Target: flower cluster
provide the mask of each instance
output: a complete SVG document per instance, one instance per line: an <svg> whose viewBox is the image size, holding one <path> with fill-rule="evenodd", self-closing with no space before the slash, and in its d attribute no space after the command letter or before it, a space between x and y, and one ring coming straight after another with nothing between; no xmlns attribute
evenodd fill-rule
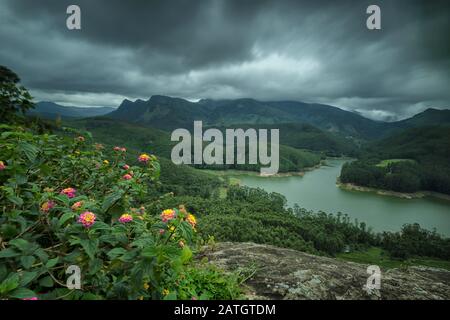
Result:
<svg viewBox="0 0 450 320"><path fill-rule="evenodd" d="M131 180L132 179L132 175L130 174L126 174L121 177L125 180Z"/></svg>
<svg viewBox="0 0 450 320"><path fill-rule="evenodd" d="M126 148L122 147L119 147L117 146L113 148L115 150L113 151L120 152L125 152L127 151Z"/></svg>
<svg viewBox="0 0 450 320"><path fill-rule="evenodd" d="M121 167L125 170L129 170L130 168L130 166L126 164Z"/></svg>
<svg viewBox="0 0 450 320"><path fill-rule="evenodd" d="M119 222L123 223L127 223L133 221L133 217L129 214L123 214L119 219L118 218Z"/></svg>
<svg viewBox="0 0 450 320"><path fill-rule="evenodd" d="M161 215L161 218L163 222L167 222L175 218L176 214L175 210L171 209L167 209L163 211Z"/></svg>
<svg viewBox="0 0 450 320"><path fill-rule="evenodd" d="M191 225L194 229L197 223L196 218L194 215L190 214L189 213L186 219L186 220L190 225L191 223Z"/></svg>
<svg viewBox="0 0 450 320"><path fill-rule="evenodd" d="M74 139L78 142L84 142L85 140L86 139L82 136L78 136L78 137Z"/></svg>
<svg viewBox="0 0 450 320"><path fill-rule="evenodd" d="M73 188L67 188L63 189L60 193L61 194L67 195L68 198L74 198L76 195L76 190Z"/></svg>
<svg viewBox="0 0 450 320"><path fill-rule="evenodd" d="M46 202L41 205L41 211L45 213L48 213L51 209L55 207L55 202L54 202L50 200Z"/></svg>
<svg viewBox="0 0 450 320"><path fill-rule="evenodd" d="M83 201L77 201L79 202L75 202L71 207L72 210L75 211L81 208L83 204Z"/></svg>
<svg viewBox="0 0 450 320"><path fill-rule="evenodd" d="M6 166L3 161L0 161L0 171L4 170L5 168L6 170Z"/></svg>
<svg viewBox="0 0 450 320"><path fill-rule="evenodd" d="M90 228L95 222L96 219L96 215L94 213L87 211L86 211L79 216L78 221L80 223L86 228Z"/></svg>
<svg viewBox="0 0 450 320"><path fill-rule="evenodd" d="M141 154L138 158L138 161L142 163L146 163L145 164L152 158L149 155L144 153L145 154Z"/></svg>

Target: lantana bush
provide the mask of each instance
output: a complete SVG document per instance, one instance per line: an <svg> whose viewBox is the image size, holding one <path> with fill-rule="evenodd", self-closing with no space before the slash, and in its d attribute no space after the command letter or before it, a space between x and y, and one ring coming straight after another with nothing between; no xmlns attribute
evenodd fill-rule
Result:
<svg viewBox="0 0 450 320"><path fill-rule="evenodd" d="M196 217L186 211L185 207L168 208L158 214L146 212L145 203L149 201L147 189L158 180L160 168L157 158L150 154L136 154L134 163L127 163L127 149L121 146L109 147L93 142L89 134L73 136L70 132L62 136L47 134L37 134L26 128L1 125L0 133L0 299L42 300L47 299L228 299L239 297L238 279L230 278L215 268L193 261L193 253L197 242ZM72 288L67 280L72 275L68 270L71 265L81 270L80 289Z"/></svg>

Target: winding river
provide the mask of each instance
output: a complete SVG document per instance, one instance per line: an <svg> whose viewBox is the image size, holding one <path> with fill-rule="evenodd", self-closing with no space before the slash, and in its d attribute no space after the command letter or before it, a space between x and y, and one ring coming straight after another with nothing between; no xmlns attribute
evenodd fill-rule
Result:
<svg viewBox="0 0 450 320"><path fill-rule="evenodd" d="M270 192L277 192L283 194L287 199L288 205L292 206L296 203L301 207L315 211L320 210L331 213L343 212L347 214L353 219L364 222L375 231L399 231L404 223L418 223L423 227L430 230L436 228L437 232L446 236L450 236L450 201L437 199L427 197L418 199L404 199L396 197L379 195L369 192L351 191L343 190L336 185L336 179L339 175L342 166L347 160L328 159L325 165L302 176L270 177L263 177L248 175L241 175L237 176L242 185L262 188Z"/></svg>

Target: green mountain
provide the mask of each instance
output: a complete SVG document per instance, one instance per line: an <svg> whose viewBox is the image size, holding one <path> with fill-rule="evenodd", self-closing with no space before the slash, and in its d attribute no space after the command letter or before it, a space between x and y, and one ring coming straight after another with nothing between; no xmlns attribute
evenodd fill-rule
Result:
<svg viewBox="0 0 450 320"><path fill-rule="evenodd" d="M51 102L40 102L35 104L35 108L30 110L29 114L33 115L37 115L49 119L54 119L58 117L65 118L82 118L99 116L107 114L115 110L114 108L108 107L76 107L64 106Z"/></svg>
<svg viewBox="0 0 450 320"><path fill-rule="evenodd" d="M450 125L450 110L442 110L431 108L429 108L424 111L420 113L415 115L412 117L395 123L397 128L407 128L429 126L434 126L438 125L441 126L445 126Z"/></svg>
<svg viewBox="0 0 450 320"><path fill-rule="evenodd" d="M109 114L108 117L124 120L142 125L156 127L162 129L191 128L194 120L203 120L205 125L227 126L245 123L253 124L304 123L312 125L323 130L348 136L367 139L377 137L389 124L368 119L354 113L330 106L291 101L263 102L252 99L222 100L215 100L205 99L195 103L183 99L160 96L152 96L148 101L138 100L134 102L125 99L118 109Z"/></svg>

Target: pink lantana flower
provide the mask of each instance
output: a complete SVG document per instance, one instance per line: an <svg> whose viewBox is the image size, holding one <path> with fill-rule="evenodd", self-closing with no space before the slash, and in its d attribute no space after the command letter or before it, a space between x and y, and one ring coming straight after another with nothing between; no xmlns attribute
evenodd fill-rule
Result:
<svg viewBox="0 0 450 320"><path fill-rule="evenodd" d="M133 217L129 214L124 214L117 220L122 223L127 223L133 221Z"/></svg>
<svg viewBox="0 0 450 320"><path fill-rule="evenodd" d="M41 211L45 213L48 213L51 209L55 207L55 203L51 200L46 202L41 205Z"/></svg>
<svg viewBox="0 0 450 320"><path fill-rule="evenodd" d="M167 209L163 211L161 215L161 218L163 222L167 222L175 218L176 213L175 210L171 209Z"/></svg>
<svg viewBox="0 0 450 320"><path fill-rule="evenodd" d="M67 188L63 189L60 193L60 194L64 194L68 196L68 198L74 198L76 195L76 190L73 188Z"/></svg>
<svg viewBox="0 0 450 320"><path fill-rule="evenodd" d="M138 161L142 163L146 163L145 164L150 160L150 156L149 155L144 153L145 154L141 154L138 158Z"/></svg>
<svg viewBox="0 0 450 320"><path fill-rule="evenodd" d="M3 161L0 161L0 171L4 171L2 170L6 169L7 166L5 165Z"/></svg>
<svg viewBox="0 0 450 320"><path fill-rule="evenodd" d="M80 223L86 228L90 228L95 222L96 219L96 215L94 213L87 211L86 211L79 216L78 221Z"/></svg>
<svg viewBox="0 0 450 320"><path fill-rule="evenodd" d="M126 174L122 177L124 180L128 180L132 179L132 176L130 174Z"/></svg>
<svg viewBox="0 0 450 320"><path fill-rule="evenodd" d="M77 201L79 202L75 202L71 207L72 210L75 211L82 207L83 203L83 201Z"/></svg>

